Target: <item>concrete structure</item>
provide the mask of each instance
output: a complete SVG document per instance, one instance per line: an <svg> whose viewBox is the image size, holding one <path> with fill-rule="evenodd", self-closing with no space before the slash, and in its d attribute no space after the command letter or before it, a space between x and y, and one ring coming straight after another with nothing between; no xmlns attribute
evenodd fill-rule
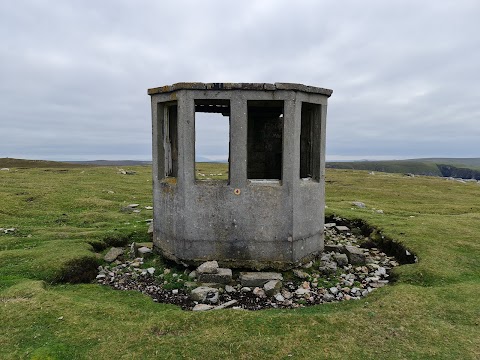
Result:
<svg viewBox="0 0 480 360"><path fill-rule="evenodd" d="M332 90L296 84L280 83L180 83L148 90L152 106L153 131L154 249L170 259L192 263L215 260L224 265L233 267L274 268L286 268L310 258L323 250L325 141L327 102ZM230 128L229 175L226 181L203 181L195 179L195 114L200 112L221 113L228 119Z"/></svg>

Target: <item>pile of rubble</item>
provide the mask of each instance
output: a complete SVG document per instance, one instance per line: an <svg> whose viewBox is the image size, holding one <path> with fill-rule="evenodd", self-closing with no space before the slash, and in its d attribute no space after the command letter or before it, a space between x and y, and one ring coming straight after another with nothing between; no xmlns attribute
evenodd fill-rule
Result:
<svg viewBox="0 0 480 360"><path fill-rule="evenodd" d="M129 251L113 247L104 259L111 264L99 267L98 282L120 290L137 290L150 296L157 302L175 304L186 310L198 311L220 309L230 307L238 309L258 310L266 308L294 308L331 302L360 299L377 288L384 286L389 282L389 271L400 264L394 258L373 247L369 249L361 248L359 244L369 240L360 235L354 235L348 227L329 222L325 227L325 251L319 258L285 273L271 272L234 272L230 269L220 267L216 261L205 262L193 271L187 267L147 267L146 260L152 253L148 247L137 248L133 243Z"/></svg>

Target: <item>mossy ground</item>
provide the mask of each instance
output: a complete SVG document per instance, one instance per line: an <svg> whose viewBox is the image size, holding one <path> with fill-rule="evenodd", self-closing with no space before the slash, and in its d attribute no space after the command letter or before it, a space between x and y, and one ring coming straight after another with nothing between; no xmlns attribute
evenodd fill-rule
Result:
<svg viewBox="0 0 480 360"><path fill-rule="evenodd" d="M151 173L149 167L135 167L136 175L120 175L115 167L14 169L0 173L0 228L18 228L17 233L0 235L0 358L64 359L149 358L222 358L243 359L256 358L421 359L430 358L453 359L479 359L480 337L480 185L445 181L439 178L419 177L412 178L389 174L370 175L361 171L331 170L327 172L327 213L351 219L362 219L379 228L384 234L401 242L418 255L420 262L395 268L397 282L374 292L365 299L292 310L274 310L251 312L230 310L201 313L184 312L174 306L158 304L140 293L115 291L95 284L61 284L71 267L97 262L93 248L99 251L108 244L132 241L147 241L145 220L152 217L151 211L143 209L140 213L123 213L121 208L131 203L139 203L141 207L151 205ZM363 201L368 207L359 209L351 205L351 201Z"/></svg>

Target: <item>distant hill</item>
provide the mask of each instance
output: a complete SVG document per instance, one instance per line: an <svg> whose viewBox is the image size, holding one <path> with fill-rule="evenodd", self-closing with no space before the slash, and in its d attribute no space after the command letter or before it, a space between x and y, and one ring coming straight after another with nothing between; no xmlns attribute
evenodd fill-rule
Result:
<svg viewBox="0 0 480 360"><path fill-rule="evenodd" d="M86 165L103 166L132 166L151 165L153 161L147 161L125 160L94 160L92 161L70 161L67 163L76 164Z"/></svg>
<svg viewBox="0 0 480 360"><path fill-rule="evenodd" d="M363 170L396 173L409 173L419 175L438 176L480 180L480 158L429 158L425 159L394 160L382 161L363 161L341 162L327 162L326 167L329 168L346 169Z"/></svg>
<svg viewBox="0 0 480 360"><path fill-rule="evenodd" d="M432 162L438 164L444 164L457 165L457 166L461 165L465 167L471 167L480 169L480 158L421 158L417 159L412 159L415 161L428 162Z"/></svg>
<svg viewBox="0 0 480 360"><path fill-rule="evenodd" d="M78 163L72 163L52 161L38 160L19 159L11 158L0 158L0 168L66 168L81 167L85 167L85 165Z"/></svg>
<svg viewBox="0 0 480 360"><path fill-rule="evenodd" d="M71 168L76 167L99 166L125 166L152 165L152 161L119 160L105 160L83 161L71 161L61 162L57 161L35 160L22 159L8 158L0 158L0 168Z"/></svg>

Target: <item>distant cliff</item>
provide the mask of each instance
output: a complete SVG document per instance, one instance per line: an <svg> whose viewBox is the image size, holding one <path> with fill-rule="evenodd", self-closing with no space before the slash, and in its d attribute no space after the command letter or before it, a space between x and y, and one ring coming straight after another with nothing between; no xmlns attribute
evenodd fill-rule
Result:
<svg viewBox="0 0 480 360"><path fill-rule="evenodd" d="M480 171L473 169L456 167L452 165L442 164L437 164L437 166L443 177L449 177L467 179L473 179L480 180Z"/></svg>
<svg viewBox="0 0 480 360"><path fill-rule="evenodd" d="M329 168L375 171L380 172L398 173L433 176L450 177L466 179L473 179L480 180L480 158L429 158L427 159L393 160L381 161L362 161L340 162L327 162L325 167Z"/></svg>

